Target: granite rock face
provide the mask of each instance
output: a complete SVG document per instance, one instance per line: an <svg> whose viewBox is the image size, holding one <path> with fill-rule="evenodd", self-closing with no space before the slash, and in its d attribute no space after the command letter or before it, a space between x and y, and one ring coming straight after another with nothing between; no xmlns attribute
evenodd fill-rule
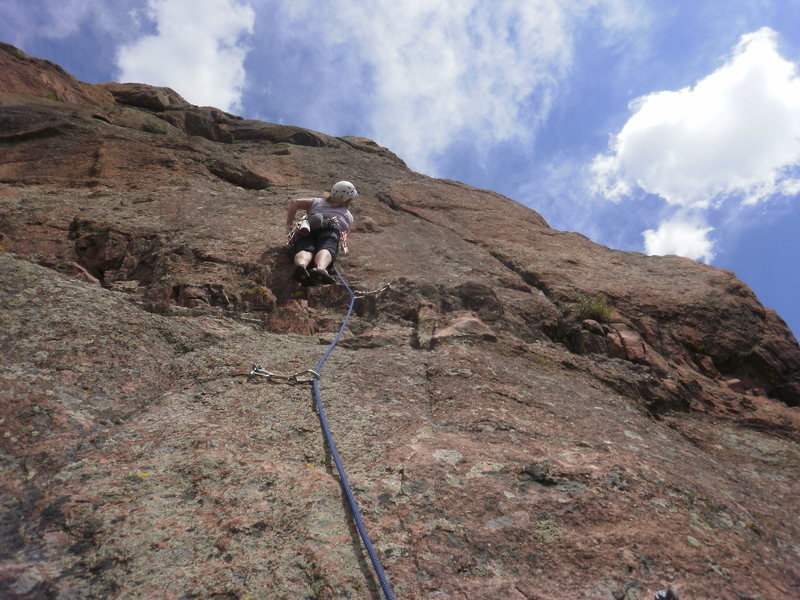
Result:
<svg viewBox="0 0 800 600"><path fill-rule="evenodd" d="M687 598L796 598L800 573L797 476L800 459L800 349L787 326L733 274L675 256L652 257L604 248L577 234L552 230L537 213L497 194L413 173L394 153L369 140L246 120L214 108L192 106L172 90L137 84L84 84L50 63L0 45L0 378L0 595L4 598L380 598L380 593L350 518L315 414L309 386L278 385L246 377L253 361L278 374L313 368L342 320L349 297L341 286L300 289L293 283L283 229L287 200L319 194L340 178L358 186L350 256L338 264L349 284L360 291L391 288L358 300L347 331L322 373L321 385L330 424L366 522L398 599L642 599L671 583Z"/></svg>

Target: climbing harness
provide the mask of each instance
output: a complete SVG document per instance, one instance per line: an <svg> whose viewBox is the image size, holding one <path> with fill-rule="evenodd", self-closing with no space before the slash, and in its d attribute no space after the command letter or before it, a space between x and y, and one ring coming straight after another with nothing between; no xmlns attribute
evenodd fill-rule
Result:
<svg viewBox="0 0 800 600"><path fill-rule="evenodd" d="M338 219L336 216L326 217L319 213L306 214L296 221L287 235L288 240L287 245L291 244L296 236L304 237L308 235L313 231L332 229L338 225ZM346 238L346 232L342 231L339 239Z"/></svg>
<svg viewBox="0 0 800 600"><path fill-rule="evenodd" d="M307 214L294 223L293 227L287 234L287 246L291 246L296 237L302 237L320 229L333 229L338 223L337 216L326 217L316 213L311 215ZM344 257L349 255L349 247L347 242L348 236L348 231L340 231L339 239L341 247L341 253Z"/></svg>
<svg viewBox="0 0 800 600"><path fill-rule="evenodd" d="M348 309L338 332L314 369L310 369L288 376L282 376L271 373L259 365L254 364L249 375L267 377L269 381L285 383L306 383L308 379L301 379L302 375L311 374L311 382L318 416L332 457L336 465L342 489L347 499L353 518L383 591L386 600L396 600L385 574L382 565L364 524L343 465L328 425L319 386L320 373L327 359L339 341L352 313L357 298L356 293L352 290L334 264L333 268L337 276L350 295L350 300ZM382 289L362 295L375 294L388 288L391 284L386 284Z"/></svg>
<svg viewBox="0 0 800 600"><path fill-rule="evenodd" d="M285 383L293 385L311 383L313 377L320 377L318 372L312 369L308 369L289 375L282 375L270 372L260 365L253 364L248 375L249 379L255 376L266 378L270 383ZM312 377L302 377L310 374Z"/></svg>

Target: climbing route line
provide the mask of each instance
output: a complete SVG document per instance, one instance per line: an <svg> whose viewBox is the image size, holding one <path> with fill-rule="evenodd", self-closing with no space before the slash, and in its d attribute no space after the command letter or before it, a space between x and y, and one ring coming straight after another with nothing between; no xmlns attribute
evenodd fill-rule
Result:
<svg viewBox="0 0 800 600"><path fill-rule="evenodd" d="M337 468L342 488L346 496L356 525L363 543L366 549L385 596L386 600L396 600L384 572L382 565L364 524L356 501L351 489L344 467L338 452L325 416L325 412L319 388L319 375L328 357L336 346L342 335L352 312L357 296L349 286L335 265L333 269L350 295L350 301L348 309L341 326L331 343L315 368L312 383L314 396L319 419L327 441L328 446Z"/></svg>
<svg viewBox="0 0 800 600"><path fill-rule="evenodd" d="M311 383L317 412L330 452L336 465L341 485L346 497L355 523L379 581L386 600L396 600L390 587L379 558L363 522L359 508L352 492L346 472L338 452L327 421L319 386L320 373L327 359L339 341L346 327L353 310L356 299L379 294L392 286L389 282L379 289L368 292L358 292L351 289L334 264L333 269L350 296L349 306L340 328L315 368L302 371L289 375L272 373L259 364L253 364L247 378L261 377L272 383L298 384Z"/></svg>

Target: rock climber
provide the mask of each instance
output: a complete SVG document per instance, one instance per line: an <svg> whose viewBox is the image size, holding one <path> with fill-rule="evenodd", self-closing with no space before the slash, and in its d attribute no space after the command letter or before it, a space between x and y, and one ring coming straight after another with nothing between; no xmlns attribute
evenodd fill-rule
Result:
<svg viewBox="0 0 800 600"><path fill-rule="evenodd" d="M339 248L340 237L348 232L354 220L349 208L357 193L355 186L348 181L339 181L333 185L331 191L323 193L322 197L294 199L289 202L286 223L286 233L293 236L294 261L295 269L291 277L305 286L334 284L335 280L327 270L335 261ZM306 217L295 227L294 220L298 210L306 210Z"/></svg>

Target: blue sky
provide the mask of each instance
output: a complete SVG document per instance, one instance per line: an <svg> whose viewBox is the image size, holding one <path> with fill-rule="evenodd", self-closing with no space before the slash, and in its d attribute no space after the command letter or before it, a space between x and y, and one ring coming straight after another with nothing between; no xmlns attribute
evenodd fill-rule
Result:
<svg viewBox="0 0 800 600"><path fill-rule="evenodd" d="M53 60L83 81L136 81L173 87L193 104L216 106L250 118L302 126L332 134L369 136L399 154L414 170L498 191L540 212L554 228L580 232L609 247L654 254L676 253L733 271L754 289L764 304L774 309L800 334L800 268L800 3L795 0L703 0L663 2L652 0L119 0L0 0L0 39L33 55Z"/></svg>

